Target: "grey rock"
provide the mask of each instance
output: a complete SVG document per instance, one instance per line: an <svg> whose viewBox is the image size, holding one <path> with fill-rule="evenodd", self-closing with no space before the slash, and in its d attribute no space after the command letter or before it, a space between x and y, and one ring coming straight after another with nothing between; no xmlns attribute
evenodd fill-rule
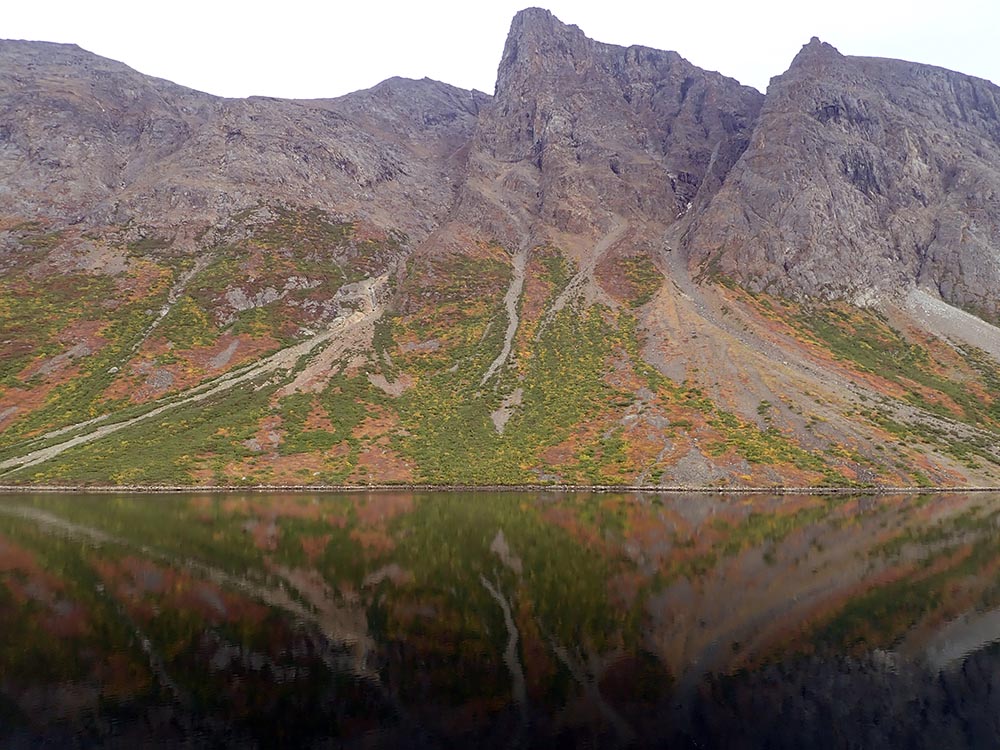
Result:
<svg viewBox="0 0 1000 750"><path fill-rule="evenodd" d="M1000 307L1000 141L1000 89L991 82L930 66L887 59L848 57L815 38L798 54L787 73L773 79L749 146L708 208L693 220L685 241L694 263L734 277L756 290L767 290L798 297L845 298L864 305L920 285L936 288L944 300L995 318Z"/></svg>
<svg viewBox="0 0 1000 750"><path fill-rule="evenodd" d="M42 216L85 226L136 224L173 229L220 224L237 211L277 200L335 208L344 214L401 230L415 239L427 235L450 202L458 161L448 158L472 136L479 109L490 97L428 80L390 79L369 90L334 99L300 101L255 97L243 100L218 98L137 73L125 65L93 55L76 46L36 42L0 41L0 215L30 218Z"/></svg>
<svg viewBox="0 0 1000 750"><path fill-rule="evenodd" d="M746 145L764 96L724 76L698 69L676 53L635 46L628 48L592 41L576 26L565 25L547 11L535 8L519 12L513 20L500 65L494 99L484 107L469 159L469 171L457 214L513 248L545 233L531 230L534 223L581 235L606 233L609 212L672 223L689 203L707 202Z"/></svg>

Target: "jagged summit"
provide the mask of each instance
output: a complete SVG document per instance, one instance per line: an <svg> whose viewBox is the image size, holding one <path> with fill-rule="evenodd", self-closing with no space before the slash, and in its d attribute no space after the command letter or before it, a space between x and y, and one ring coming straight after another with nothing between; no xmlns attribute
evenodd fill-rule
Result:
<svg viewBox="0 0 1000 750"><path fill-rule="evenodd" d="M822 41L818 36L812 36L807 44L804 44L799 54L815 55L818 54L835 54L840 56L839 50L835 47L827 42Z"/></svg>
<svg viewBox="0 0 1000 750"><path fill-rule="evenodd" d="M577 26L564 24L549 11L539 8L528 8L517 13L512 21L498 70L495 92L496 97L517 85L518 71L537 71L560 58L570 60L577 56L586 56L586 47L590 41Z"/></svg>
<svg viewBox="0 0 1000 750"><path fill-rule="evenodd" d="M804 45L794 58L790 66L790 70L798 67L809 66L821 66L834 64L843 57L837 48L826 42L821 41L818 36L813 36L808 43Z"/></svg>
<svg viewBox="0 0 1000 750"><path fill-rule="evenodd" d="M540 201L538 213L557 228L585 234L606 228L611 214L650 213L669 224L701 193L702 201L716 187L745 144L762 99L758 92L720 75L699 69L675 53L639 47L626 48L590 40L579 28L563 24L546 10L530 9L515 17L499 68L494 104L485 114L477 143L502 162L527 164L534 168L524 175L526 192L517 199L530 206Z"/></svg>
<svg viewBox="0 0 1000 750"><path fill-rule="evenodd" d="M556 39L560 37L575 37L584 36L584 32L576 25L564 23L549 10L538 7L530 7L517 12L512 20L508 36L508 43L512 40L529 40Z"/></svg>

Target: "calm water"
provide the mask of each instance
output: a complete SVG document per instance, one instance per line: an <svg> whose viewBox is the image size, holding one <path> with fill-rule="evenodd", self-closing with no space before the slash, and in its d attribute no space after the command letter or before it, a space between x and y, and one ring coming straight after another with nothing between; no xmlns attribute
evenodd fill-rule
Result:
<svg viewBox="0 0 1000 750"><path fill-rule="evenodd" d="M829 498L399 492L374 494L0 495L0 747L407 747L990 748L1000 746L1000 495Z"/></svg>

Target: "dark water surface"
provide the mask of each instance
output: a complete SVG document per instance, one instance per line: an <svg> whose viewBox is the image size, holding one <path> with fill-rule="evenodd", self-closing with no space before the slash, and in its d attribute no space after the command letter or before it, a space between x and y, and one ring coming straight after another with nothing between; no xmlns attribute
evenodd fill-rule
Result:
<svg viewBox="0 0 1000 750"><path fill-rule="evenodd" d="M1000 745L1000 495L938 495L919 497L762 497L399 492L370 494L0 495L0 747L405 747L992 748Z"/></svg>

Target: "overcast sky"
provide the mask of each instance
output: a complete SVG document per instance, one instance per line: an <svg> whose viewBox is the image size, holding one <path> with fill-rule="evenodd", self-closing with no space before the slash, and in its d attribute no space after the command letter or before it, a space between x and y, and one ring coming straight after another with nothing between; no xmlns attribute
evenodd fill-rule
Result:
<svg viewBox="0 0 1000 750"><path fill-rule="evenodd" d="M283 0L269 3L187 0L153 3L136 0L7 0L0 16L0 37L77 43L88 50L123 62L144 73L222 96L262 95L304 98L336 96L370 86L390 76L427 77L492 93L496 71L511 18L525 1L428 0L413 2ZM1000 82L1000 0L836 0L829 2L806 0L674 0L670 2L623 0L553 0L540 4L595 39L624 45L637 44L676 51L700 67L718 71L764 91L770 77L783 72L799 49L814 34L846 54L894 57L943 66Z"/></svg>

